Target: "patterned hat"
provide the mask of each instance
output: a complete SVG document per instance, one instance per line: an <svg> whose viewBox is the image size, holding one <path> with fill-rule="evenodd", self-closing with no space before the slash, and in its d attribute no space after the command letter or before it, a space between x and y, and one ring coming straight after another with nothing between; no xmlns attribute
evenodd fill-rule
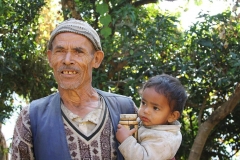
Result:
<svg viewBox="0 0 240 160"><path fill-rule="evenodd" d="M73 19L75 18L71 18L59 24L52 32L50 36L50 39L48 45L48 49L51 49L52 47L52 42L57 35L64 32L70 32L82 35L89 39L92 43L95 49L98 50L102 50L99 34L98 36L97 32L86 22L81 20Z"/></svg>

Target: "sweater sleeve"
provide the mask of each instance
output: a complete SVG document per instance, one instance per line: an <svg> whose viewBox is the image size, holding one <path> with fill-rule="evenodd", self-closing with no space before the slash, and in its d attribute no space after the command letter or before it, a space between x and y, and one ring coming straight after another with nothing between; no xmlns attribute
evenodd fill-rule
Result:
<svg viewBox="0 0 240 160"><path fill-rule="evenodd" d="M19 116L16 122L16 124L14 130L13 138L12 143L12 147L11 160L26 159L30 160L34 160L33 153L32 134L30 128L29 110L29 106L25 107L24 107Z"/></svg>
<svg viewBox="0 0 240 160"><path fill-rule="evenodd" d="M120 152L121 152L125 159L125 160L129 160L136 159L136 155L138 157L142 157L141 160L143 157L143 153L146 152L142 150L144 149L139 143L138 144L136 140L133 136L129 136L128 138L123 141L119 147Z"/></svg>
<svg viewBox="0 0 240 160"><path fill-rule="evenodd" d="M140 138L141 143L137 143L136 139L135 138L131 136L126 139L119 147L119 149L126 160L131 160L135 159L140 160L163 160L172 159L175 155L181 143L181 139L182 139L180 132L176 133L166 132L154 131L150 131L152 132L143 132L140 136L141 140Z"/></svg>

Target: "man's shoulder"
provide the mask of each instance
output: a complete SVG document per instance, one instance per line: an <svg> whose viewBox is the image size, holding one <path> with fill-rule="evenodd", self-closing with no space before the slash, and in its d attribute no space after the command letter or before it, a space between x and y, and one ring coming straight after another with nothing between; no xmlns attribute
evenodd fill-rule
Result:
<svg viewBox="0 0 240 160"><path fill-rule="evenodd" d="M97 92L104 97L119 97L131 99L133 98L127 96L114 93L108 92L102 90L96 89Z"/></svg>
<svg viewBox="0 0 240 160"><path fill-rule="evenodd" d="M30 104L32 106L36 106L34 105L40 104L49 103L49 101L50 101L55 97L60 95L58 94L60 93L56 92L54 93L53 93L47 96L37 99L33 100Z"/></svg>

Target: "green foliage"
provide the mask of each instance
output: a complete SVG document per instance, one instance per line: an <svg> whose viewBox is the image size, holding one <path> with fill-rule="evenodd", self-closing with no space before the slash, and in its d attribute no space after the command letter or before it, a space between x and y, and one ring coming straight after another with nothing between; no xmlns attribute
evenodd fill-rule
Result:
<svg viewBox="0 0 240 160"><path fill-rule="evenodd" d="M111 15L108 14L108 12L109 12L107 3L103 2L104 3L99 4L101 3L96 3L96 10L100 15L100 17L99 22L103 25L103 29L102 27L100 34L104 36L105 37L109 37L107 36L111 35L112 31L110 27L109 26L110 22L112 21L111 19Z"/></svg>
<svg viewBox="0 0 240 160"><path fill-rule="evenodd" d="M188 158L190 151L192 143L193 144L195 136L196 136L198 129L198 124L196 112L192 109L194 108L186 107L184 111L181 120L180 118L180 122L182 125L181 130L183 138L182 141L182 143L179 150L178 151L176 156L174 157L177 159L187 159L187 156Z"/></svg>
<svg viewBox="0 0 240 160"><path fill-rule="evenodd" d="M43 54L43 50L39 49L38 46L39 46L35 41L38 31L38 24L37 20L40 8L44 5L44 1L24 1L18 2L6 0L2 2L3 9L7 11L1 15L0 40L0 53L1 57L0 70L0 118L1 122L6 118L8 118L13 110L14 99L12 98L12 94L16 93L30 100L38 98L50 92L49 89L53 86L52 82L52 78L48 72L49 69Z"/></svg>
<svg viewBox="0 0 240 160"><path fill-rule="evenodd" d="M183 141L175 159L187 159L195 137L198 131L198 126L203 122L232 95L235 87L240 78L240 37L239 39L240 31L239 20L235 14L229 11L213 16L200 13L199 16L200 20L193 25L188 31L184 32L179 31L177 27L179 23L177 16L167 13L162 13L153 6L157 4L135 6L134 2L131 3L127 0L100 0L96 1L75 1L77 10L81 12L82 19L90 23L97 31L100 35L105 58L99 69L94 70L93 77L93 86L104 90L131 96L138 107L140 104L138 90L146 80L155 75L165 73L178 77L188 91L189 96L184 113L181 119L182 127ZM30 100L45 96L50 93L52 88L57 87L46 61L44 53L45 50L43 42L38 42L36 38L39 31L38 19L39 9L44 5L43 1L22 1L17 3L8 1L0 0L0 36L0 116L2 120L10 116L13 109L14 99L11 97L14 92ZM230 145L234 151L239 151L239 129L240 129L238 117L240 111L238 105L234 111L218 124L211 133L206 144L202 154L202 159L210 159L214 157L221 159L230 159L233 154L226 152L226 145ZM71 17L71 11L66 7L63 13L65 18ZM203 1L195 1L199 4Z"/></svg>
<svg viewBox="0 0 240 160"><path fill-rule="evenodd" d="M107 37L102 41L106 59L103 63L104 68L102 72L107 72L107 80L108 82L105 89L109 90L130 96L133 96L136 104L139 104L139 100L138 90L142 83L150 77L163 72L170 73L174 68L175 63L172 63L172 60L166 59L168 55L174 57L175 57L175 50L179 44L181 46L181 33L179 33L174 22L177 22L176 17L168 15L162 15L157 12L150 17L148 17L148 8L142 8L138 9L130 5L123 7L119 10L113 12L112 17L113 19L112 24L114 27L115 34L111 37Z"/></svg>
<svg viewBox="0 0 240 160"><path fill-rule="evenodd" d="M240 105L238 105L231 114L226 117L212 132L210 136L207 138L209 139L206 144L206 149L202 155L203 159L211 157L217 157L220 159L232 159L232 155L233 157L240 149L240 144L239 146L240 139L240 135L235 133L239 133L240 129L239 124L240 120L239 120L238 116L240 112ZM227 151L227 149L226 145L228 145L230 150L232 150L232 152ZM232 126L230 127L225 127L227 126Z"/></svg>
<svg viewBox="0 0 240 160"><path fill-rule="evenodd" d="M182 51L183 62L184 66L182 76L183 76L182 81L185 84L189 91L188 107L193 108L194 112L199 113L202 109L204 113L198 115L201 122L205 121L217 107L221 106L230 97L234 90L236 83L239 82L240 70L238 63L240 59L239 48L240 50L239 41L240 40L239 33L239 24L230 11L228 11L221 14L210 16L206 14L201 14L198 16L204 20L193 25L187 33L185 43L186 48ZM226 150L226 144L232 145L235 151L239 151L239 136L233 136L234 133L238 133L240 126L238 122L234 117L232 113L220 123L212 132L206 144L201 159L211 159L211 157L217 157L220 159L230 159L233 155ZM193 143L194 138L196 135L198 128L191 127L191 131L185 130L183 131L185 139L191 139L190 144ZM239 110L236 107L234 115L239 114ZM189 121L184 121L183 126L187 125ZM230 137L236 137L232 142ZM229 122L234 125L229 126Z"/></svg>
<svg viewBox="0 0 240 160"><path fill-rule="evenodd" d="M235 34L239 34L239 30L234 31L237 33L230 33L228 26L228 22L231 17L230 12L226 12L212 17L207 15L201 15L199 16L206 19L203 22L195 24L188 32L188 38L185 45L187 46L186 50L183 54L185 58L183 63L185 64L184 68L185 72L185 78L187 74L188 86L190 93L195 93L190 95L190 99L196 104L204 101L207 97L207 105L210 106L214 105L217 106L226 100L230 95L233 91L235 86L234 84L239 81L240 72L238 62L240 58L239 53L239 36L234 36ZM226 31L225 38L221 37L221 33L222 29ZM230 24L232 28L237 28L237 23L234 22ZM195 97L196 95L200 96L196 101Z"/></svg>

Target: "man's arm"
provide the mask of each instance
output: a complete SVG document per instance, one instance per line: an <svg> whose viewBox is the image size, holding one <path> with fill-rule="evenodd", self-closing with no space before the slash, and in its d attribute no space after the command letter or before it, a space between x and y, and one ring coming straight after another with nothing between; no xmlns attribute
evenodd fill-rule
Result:
<svg viewBox="0 0 240 160"><path fill-rule="evenodd" d="M15 125L12 143L11 148L11 160L16 160L23 159L34 160L33 153L32 134L30 128L29 108L29 106L28 105L27 107L23 108L23 109L20 113Z"/></svg>

